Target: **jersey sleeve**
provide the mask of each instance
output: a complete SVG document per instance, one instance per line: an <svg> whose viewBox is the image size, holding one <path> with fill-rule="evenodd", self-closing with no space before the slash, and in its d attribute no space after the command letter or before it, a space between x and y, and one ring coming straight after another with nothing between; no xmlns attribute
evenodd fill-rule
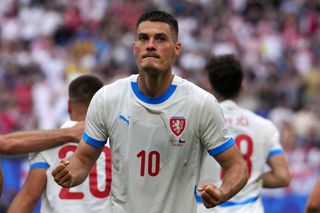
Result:
<svg viewBox="0 0 320 213"><path fill-rule="evenodd" d="M107 106L105 98L105 90L101 89L94 95L94 96L91 101L86 115L85 126L85 131L82 138L83 138L85 142L94 147L95 147L99 148L104 146L108 138L108 133L105 122L106 117L105 116L105 111Z"/></svg>
<svg viewBox="0 0 320 213"><path fill-rule="evenodd" d="M269 158L275 155L284 153L284 151L280 143L280 134L278 130L274 124L270 122L270 127L269 137L267 138L270 138L268 145L269 150L268 157Z"/></svg>
<svg viewBox="0 0 320 213"><path fill-rule="evenodd" d="M42 168L47 169L49 168L49 164L46 161L41 152L37 152L39 153L30 153L29 156L30 170L38 168Z"/></svg>
<svg viewBox="0 0 320 213"><path fill-rule="evenodd" d="M234 141L229 132L229 129L225 125L224 119L223 112L216 99L212 95L208 95L205 100L201 110L201 116L199 116L200 122L200 140L208 150L209 154L213 156L217 155L225 151L234 145Z"/></svg>

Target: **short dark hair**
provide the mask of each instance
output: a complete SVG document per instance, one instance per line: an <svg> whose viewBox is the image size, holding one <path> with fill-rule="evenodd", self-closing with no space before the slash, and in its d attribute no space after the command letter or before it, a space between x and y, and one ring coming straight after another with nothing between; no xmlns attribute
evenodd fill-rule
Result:
<svg viewBox="0 0 320 213"><path fill-rule="evenodd" d="M81 75L70 82L68 91L69 97L69 99L73 102L83 104L86 106L88 106L92 98L97 91L104 85L102 81L98 78L92 75Z"/></svg>
<svg viewBox="0 0 320 213"><path fill-rule="evenodd" d="M215 55L211 56L206 65L205 68L208 74L209 80L212 87L215 91L225 99L234 98L239 94L244 74L239 60L232 54L228 54L224 55L215 56Z"/></svg>
<svg viewBox="0 0 320 213"><path fill-rule="evenodd" d="M165 11L155 10L157 11L150 11L145 13L141 15L136 24L136 27L137 29L140 23L145 21L158 22L163 22L168 24L173 31L177 39L179 32L178 22L177 20L174 16L169 13Z"/></svg>

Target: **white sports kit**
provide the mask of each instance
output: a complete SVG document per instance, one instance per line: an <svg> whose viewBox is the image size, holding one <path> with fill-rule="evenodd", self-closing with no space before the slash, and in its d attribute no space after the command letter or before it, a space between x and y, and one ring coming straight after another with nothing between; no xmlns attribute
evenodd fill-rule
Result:
<svg viewBox="0 0 320 213"><path fill-rule="evenodd" d="M194 188L198 180L203 150L205 149L214 156L230 148L234 143L225 126L221 108L213 96L190 82L176 76L168 90L161 96L157 98L148 98L139 91L136 74L126 78L105 86L96 93L90 104L86 119L86 128L83 137L88 144L97 147L102 147L109 137L112 156L112 170L111 205L113 213L193 213L197 212Z"/></svg>
<svg viewBox="0 0 320 213"><path fill-rule="evenodd" d="M69 188L63 188L56 183L51 174L53 168L59 164L61 159L63 159L73 154L77 147L78 143L67 143L67 144L30 155L31 169L46 169L47 180L46 189L42 194L41 207L41 213L102 213L100 212L110 213L108 202L109 202L109 198L111 179L111 156L109 148L105 146L100 156L85 181L81 184L75 187ZM66 128L72 126L77 122L67 121L61 128Z"/></svg>
<svg viewBox="0 0 320 213"><path fill-rule="evenodd" d="M234 102L230 100L226 100L220 104L223 110L227 127L229 127L230 132L241 151L243 156L247 163L249 175L250 177L245 187L231 199L219 206L211 209L206 209L202 203L199 195L197 195L198 207L198 213L210 212L215 213L225 213L230 212L245 213L249 212L260 213L264 212L260 196L262 185L262 175L264 171L267 159L277 154L283 153L283 150L280 144L279 132L272 122L259 116L248 110L241 108ZM221 175L222 177L221 167L211 157L207 155L201 168L200 183L214 183L219 186L221 185Z"/></svg>

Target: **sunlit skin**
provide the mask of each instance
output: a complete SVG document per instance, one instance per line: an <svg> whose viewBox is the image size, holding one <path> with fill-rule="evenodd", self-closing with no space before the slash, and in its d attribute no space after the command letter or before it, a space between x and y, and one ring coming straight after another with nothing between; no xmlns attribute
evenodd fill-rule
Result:
<svg viewBox="0 0 320 213"><path fill-rule="evenodd" d="M138 85L141 92L150 97L159 97L167 90L171 83L173 78L172 71L172 66L176 57L180 54L181 48L181 44L177 40L175 35L168 24L161 22L156 22L146 21L139 24L137 29L137 33L133 48L136 59L136 61L139 71Z"/></svg>

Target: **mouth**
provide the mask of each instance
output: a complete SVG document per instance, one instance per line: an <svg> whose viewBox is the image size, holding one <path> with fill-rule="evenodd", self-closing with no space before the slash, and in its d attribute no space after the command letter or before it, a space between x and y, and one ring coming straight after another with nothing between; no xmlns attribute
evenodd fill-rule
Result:
<svg viewBox="0 0 320 213"><path fill-rule="evenodd" d="M160 58L159 55L158 55L154 53L146 53L148 54L144 54L142 57L143 59L146 58Z"/></svg>

